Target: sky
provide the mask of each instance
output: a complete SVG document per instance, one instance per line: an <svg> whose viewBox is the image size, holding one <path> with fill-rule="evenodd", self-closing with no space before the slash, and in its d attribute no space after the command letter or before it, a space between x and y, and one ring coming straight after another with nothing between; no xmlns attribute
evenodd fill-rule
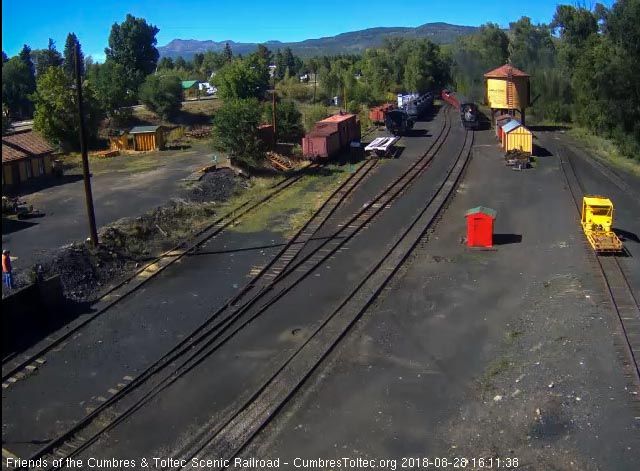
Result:
<svg viewBox="0 0 640 471"><path fill-rule="evenodd" d="M550 21L556 8L557 1L543 0L522 0L518 2L505 0L383 0L323 0L319 2L304 0L277 0L269 2L262 0L223 1L207 0L137 0L122 1L64 0L60 2L33 0L26 2L15 0L2 0L2 49L10 57L18 54L24 43L35 49L46 48L50 37L54 40L59 51L63 50L67 34L72 31L78 36L84 53L99 61L104 60L104 52L112 24L123 22L128 12L143 19L159 28L156 46L163 46L175 39L189 39L259 43L274 40L286 42L336 35L340 33L381 26L408 26L413 27L432 22L445 22L453 24L477 26L490 21L505 27L522 16L529 16L534 23Z"/></svg>

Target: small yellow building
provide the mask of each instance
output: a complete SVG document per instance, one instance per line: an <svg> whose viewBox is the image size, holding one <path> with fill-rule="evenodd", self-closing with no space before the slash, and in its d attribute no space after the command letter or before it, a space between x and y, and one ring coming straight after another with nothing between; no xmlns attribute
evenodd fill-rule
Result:
<svg viewBox="0 0 640 471"><path fill-rule="evenodd" d="M165 128L162 126L138 126L131 129L129 132L133 137L133 150L138 151L145 151L161 149L165 146Z"/></svg>
<svg viewBox="0 0 640 471"><path fill-rule="evenodd" d="M530 106L530 75L508 64L484 74L486 85L486 90L485 103L491 108L494 115L515 110L519 111L522 124L525 122L525 109Z"/></svg>
<svg viewBox="0 0 640 471"><path fill-rule="evenodd" d="M109 144L110 150L117 150L119 151L128 150L130 146L129 143L129 139L130 137L128 131L115 131L109 135Z"/></svg>
<svg viewBox="0 0 640 471"><path fill-rule="evenodd" d="M46 177L52 173L53 149L43 137L30 130L4 135L2 139L2 185L12 189L16 188L20 184L35 179Z"/></svg>
<svg viewBox="0 0 640 471"><path fill-rule="evenodd" d="M515 120L511 120L502 127L502 147L507 152L514 150L519 150L532 156L533 150L533 136L532 132L519 122Z"/></svg>

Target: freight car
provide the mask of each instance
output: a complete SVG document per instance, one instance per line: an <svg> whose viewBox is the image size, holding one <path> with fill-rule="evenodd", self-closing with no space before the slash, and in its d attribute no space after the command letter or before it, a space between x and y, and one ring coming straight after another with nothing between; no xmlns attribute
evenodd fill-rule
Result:
<svg viewBox="0 0 640 471"><path fill-rule="evenodd" d="M392 103L386 103L375 107L370 110L369 117L371 121L375 124L384 123L386 113L395 108L395 105Z"/></svg>
<svg viewBox="0 0 640 471"><path fill-rule="evenodd" d="M478 129L479 125L479 111L477 106L473 103L464 103L460 105L460 112L461 120L462 124L465 129Z"/></svg>
<svg viewBox="0 0 640 471"><path fill-rule="evenodd" d="M456 109L459 109L460 107L459 103L455 96L454 96L450 90L443 90L441 94L441 98L452 106Z"/></svg>
<svg viewBox="0 0 640 471"><path fill-rule="evenodd" d="M401 135L410 131L414 127L414 122L406 111L401 109L388 111L385 115L385 126L388 131L394 135Z"/></svg>
<svg viewBox="0 0 640 471"><path fill-rule="evenodd" d="M316 123L314 129L303 138L302 143L303 153L304 157L314 160L319 159L327 159L332 157L347 149L352 141L360 141L361 135L360 123L355 114L337 114L329 117Z"/></svg>

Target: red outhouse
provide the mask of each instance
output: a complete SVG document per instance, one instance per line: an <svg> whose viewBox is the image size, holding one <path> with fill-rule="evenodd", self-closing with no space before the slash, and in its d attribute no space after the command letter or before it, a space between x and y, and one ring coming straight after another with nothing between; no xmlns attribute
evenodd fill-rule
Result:
<svg viewBox="0 0 640 471"><path fill-rule="evenodd" d="M493 237L493 225L497 213L495 210L481 206L479 206L468 210L465 214L467 221L467 246L472 247L492 247Z"/></svg>

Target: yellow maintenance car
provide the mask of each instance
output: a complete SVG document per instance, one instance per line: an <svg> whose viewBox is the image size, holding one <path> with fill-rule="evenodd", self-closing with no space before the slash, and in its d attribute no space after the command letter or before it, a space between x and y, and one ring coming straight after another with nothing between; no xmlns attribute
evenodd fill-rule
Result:
<svg viewBox="0 0 640 471"><path fill-rule="evenodd" d="M623 251L623 247L622 243L616 234L612 230L614 205L609 198L597 195L589 195L583 197L582 213L581 220L584 232L589 242L594 250L599 253L610 252L619 252Z"/></svg>

